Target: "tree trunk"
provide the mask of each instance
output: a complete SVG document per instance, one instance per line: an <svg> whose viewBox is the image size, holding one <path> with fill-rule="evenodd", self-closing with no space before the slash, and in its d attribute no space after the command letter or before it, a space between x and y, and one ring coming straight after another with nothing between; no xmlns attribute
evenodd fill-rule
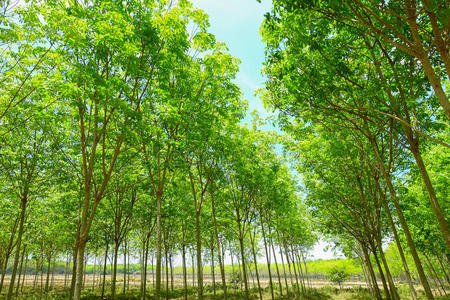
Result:
<svg viewBox="0 0 450 300"><path fill-rule="evenodd" d="M384 177L392 198L395 207L399 218L400 223L404 232L410 251L415 263L417 271L426 295L429 300L433 300L434 298L427 279L424 272L420 259L417 252L407 224L400 206L394 186L393 186L389 175L382 160L377 146L373 137L374 136L370 136L369 139L377 161L378 165L380 168Z"/></svg>
<svg viewBox="0 0 450 300"><path fill-rule="evenodd" d="M293 267L294 272L295 276L296 284L296 288L298 295L300 295L300 291L298 275L297 268L295 263L295 259L292 248L292 246L290 251L287 243L285 245L286 250L284 251L289 254L290 252L291 258L290 260Z"/></svg>
<svg viewBox="0 0 450 300"><path fill-rule="evenodd" d="M197 296L199 300L203 300L203 274L202 270L201 247L201 241L200 220L200 213L197 209L196 212L195 218L196 234L196 244L197 250L196 248L197 256L197 291L198 295Z"/></svg>
<svg viewBox="0 0 450 300"><path fill-rule="evenodd" d="M366 265L369 272L370 278L372 279L375 295L375 296L378 300L382 300L382 298L378 285L377 281L372 265L370 261L369 255L367 250L368 249L361 245L362 251L363 251L364 259Z"/></svg>
<svg viewBox="0 0 450 300"><path fill-rule="evenodd" d="M292 288L294 285L292 273L291 265L289 257L289 253L285 241L284 244L284 253L286 258L286 262L288 267L289 275ZM281 246L280 244L280 248L281 250ZM294 290L293 293L294 295Z"/></svg>
<svg viewBox="0 0 450 300"><path fill-rule="evenodd" d="M174 289L174 284L173 267L173 258L172 253L170 253L169 258L170 268L171 284L171 290L173 293Z"/></svg>
<svg viewBox="0 0 450 300"><path fill-rule="evenodd" d="M17 297L20 284L21 280L21 276L23 269L23 264L26 248L27 245L25 244L23 249L22 254L20 261L19 271L19 275L16 288L15 295Z"/></svg>
<svg viewBox="0 0 450 300"><path fill-rule="evenodd" d="M165 278L166 290L166 300L170 299L169 298L169 281L168 260L168 251L166 246L165 248L165 274L166 280ZM167 237L165 237L165 242L166 244Z"/></svg>
<svg viewBox="0 0 450 300"><path fill-rule="evenodd" d="M376 251L373 251L374 258L379 271L380 277L382 281L384 292L386 296L386 299L389 300L393 298L391 295L391 294L386 281L386 277L385 276L382 268Z"/></svg>
<svg viewBox="0 0 450 300"><path fill-rule="evenodd" d="M195 256L193 251L195 250L191 249L191 253L192 275L192 285L194 288L195 284L195 267L194 258L195 260L194 256Z"/></svg>
<svg viewBox="0 0 450 300"><path fill-rule="evenodd" d="M119 246L119 241L116 239L114 240L115 244L114 251L113 264L113 268L111 284L111 298L114 299L115 299L116 289L117 269L117 265Z"/></svg>
<svg viewBox="0 0 450 300"><path fill-rule="evenodd" d="M282 249L281 244L279 247L279 251L281 259L283 270L284 278L286 289L286 295L289 300L289 289L288 285L287 278L286 270L284 261ZM279 234L277 229L276 232L279 239Z"/></svg>
<svg viewBox="0 0 450 300"><path fill-rule="evenodd" d="M51 261L51 256L48 256L47 263L47 270L46 279L45 292L48 293L49 289L50 277Z"/></svg>
<svg viewBox="0 0 450 300"><path fill-rule="evenodd" d="M23 277L21 287L21 294L23 291L24 283L26 278L27 270L28 259L28 255L26 255L25 262L24 270L23 273ZM17 295L17 292L16 293Z"/></svg>
<svg viewBox="0 0 450 300"><path fill-rule="evenodd" d="M433 265L431 260L429 259L428 255L425 254L427 253L423 253L426 259L426 262L427 260L430 267L430 271L431 269L432 273L436 278L441 288L445 295L446 297L447 295L446 290L436 271Z"/></svg>
<svg viewBox="0 0 450 300"><path fill-rule="evenodd" d="M271 234L270 225L269 227L269 240L272 250L274 258L275 265L278 279L278 281L280 289L280 294L282 298L283 296L283 289L281 281L281 278L277 261L276 256L276 254L274 246L273 240L270 234Z"/></svg>
<svg viewBox="0 0 450 300"><path fill-rule="evenodd" d="M127 251L127 241L125 237L124 244L124 253L123 274L123 289L122 294L124 294L125 296L126 290L126 274L127 276L126 268L127 266L126 261L127 255L126 257Z"/></svg>
<svg viewBox="0 0 450 300"><path fill-rule="evenodd" d="M78 244L77 251L76 274L75 273L76 278L76 282L75 287L73 299L76 300L80 300L83 281L84 273L84 254L86 245L86 241L83 239L81 239Z"/></svg>
<svg viewBox="0 0 450 300"><path fill-rule="evenodd" d="M309 288L313 288L312 287L311 281L308 275L308 272L306 260L306 257L302 252L301 257L302 257L305 270L305 277Z"/></svg>
<svg viewBox="0 0 450 300"><path fill-rule="evenodd" d="M215 278L214 261L214 247L211 247L211 269L213 285L213 289L214 297L216 294L216 289Z"/></svg>
<svg viewBox="0 0 450 300"><path fill-rule="evenodd" d="M254 231L253 238L251 233L250 231L250 236L252 248L252 253L255 266L255 268L257 283L260 300L262 300L262 292L260 282L258 269L256 251L255 251L256 233L256 227Z"/></svg>
<svg viewBox="0 0 450 300"><path fill-rule="evenodd" d="M182 254L182 259L183 277L183 285L184 295L184 299L187 300L187 279L186 260L186 246L184 241L185 237L185 231L183 226L183 235Z"/></svg>
<svg viewBox="0 0 450 300"><path fill-rule="evenodd" d="M382 261L385 270L386 276L391 294L392 298L395 299L400 300L400 297L395 286L389 267L382 248L382 244L380 236L378 235L376 239L377 241L380 257Z"/></svg>
<svg viewBox="0 0 450 300"><path fill-rule="evenodd" d="M377 188L381 196L381 201L385 210L390 226L392 230L395 242L401 258L404 271L411 295L413 300L417 300L417 295L412 281L409 269L403 250L403 248L400 242L395 224L392 217L387 201L385 194L384 194L378 181L377 182Z"/></svg>
<svg viewBox="0 0 450 300"><path fill-rule="evenodd" d="M102 290L101 297L103 300L104 296L105 286L106 278L106 274L107 260L109 247L109 243L107 241L106 246L105 256L104 258L103 275Z"/></svg>
<svg viewBox="0 0 450 300"><path fill-rule="evenodd" d="M294 252L293 255L295 255L297 262L297 267L299 271L300 279L302 288L302 292L304 293L306 289L305 276L303 270L303 268L301 262L300 255L296 252Z"/></svg>
<svg viewBox="0 0 450 300"><path fill-rule="evenodd" d="M245 287L245 298L248 299L249 297L248 283L247 279L247 275L245 259L244 250L243 237L240 237L239 239L241 256L242 268L244 285ZM240 228L240 225L239 226ZM241 229L240 230L241 232Z"/></svg>
<svg viewBox="0 0 450 300"><path fill-rule="evenodd" d="M18 236L16 243L16 251L14 259L11 277L8 291L7 300L9 300L12 298L16 274L20 256L22 237L24 229L25 213L27 205L27 200L26 195L22 197L21 204L21 211L19 227Z"/></svg>
<svg viewBox="0 0 450 300"><path fill-rule="evenodd" d="M271 299L273 300L275 299L274 295L272 277L270 263L270 258L267 243L264 226L263 225L262 214L261 210L259 214L260 218L260 222L261 230L263 237L264 244L266 257L267 264L268 268L269 282L271 293Z"/></svg>
<svg viewBox="0 0 450 300"><path fill-rule="evenodd" d="M227 289L225 273L223 255L224 257L224 253L221 250L219 239L218 230L217 226L215 208L214 195L215 194L211 193L211 205L213 217L214 229L215 236L218 252L218 256L221 274L223 290L224 294L224 300L227 300Z"/></svg>
<svg viewBox="0 0 450 300"><path fill-rule="evenodd" d="M161 282L161 264L162 252L161 245L162 241L161 228L161 208L162 196L160 193L156 195L157 214L156 217L157 229L157 233L156 254L156 280L155 295L155 300L160 300Z"/></svg>
<svg viewBox="0 0 450 300"><path fill-rule="evenodd" d="M72 268L70 294L70 299L73 299L74 291L75 291L76 279L76 269L77 261L78 249L77 245L78 241L78 236L75 242L76 243L73 249L73 253L72 257L73 261L72 264Z"/></svg>

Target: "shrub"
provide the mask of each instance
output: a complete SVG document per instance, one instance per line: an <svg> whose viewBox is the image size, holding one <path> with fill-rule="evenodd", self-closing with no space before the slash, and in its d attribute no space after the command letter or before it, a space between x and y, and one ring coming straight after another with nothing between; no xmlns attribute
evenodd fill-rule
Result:
<svg viewBox="0 0 450 300"><path fill-rule="evenodd" d="M343 269L339 268L334 268L330 270L328 277L331 282L339 285L339 288L341 288L342 283L348 279L349 278L349 274Z"/></svg>

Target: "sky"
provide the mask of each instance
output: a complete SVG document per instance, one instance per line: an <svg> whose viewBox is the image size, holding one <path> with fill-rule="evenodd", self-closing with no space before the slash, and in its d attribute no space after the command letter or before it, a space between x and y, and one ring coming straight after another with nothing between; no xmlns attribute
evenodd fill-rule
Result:
<svg viewBox="0 0 450 300"><path fill-rule="evenodd" d="M262 116L270 115L264 108L262 101L253 95L255 90L263 87L264 79L261 73L262 64L264 60L264 45L259 34L259 29L263 20L265 13L271 10L271 0L262 0L260 4L255 0L192 0L194 6L203 10L209 15L209 19L211 26L209 31L215 35L217 40L226 43L231 54L235 57L241 59L240 70L236 79L244 94L244 98L248 101L248 115L245 121L251 120L250 113L255 110Z"/></svg>
<svg viewBox="0 0 450 300"><path fill-rule="evenodd" d="M255 90L264 86L264 79L261 73L264 60L264 46L259 31L262 22L264 18L264 14L270 11L272 5L271 0L262 0L260 4L255 0L192 0L194 6L203 10L209 15L210 28L210 32L214 34L217 40L227 43L230 54L241 60L240 71L237 76L236 81L243 91L244 97L248 102L248 111L245 121L248 123L251 119L250 113L256 110L262 118L273 114L266 110L261 100L255 95ZM342 257L338 254L334 254L332 250L326 251L327 243L321 240L314 248L310 255L310 259L328 259Z"/></svg>

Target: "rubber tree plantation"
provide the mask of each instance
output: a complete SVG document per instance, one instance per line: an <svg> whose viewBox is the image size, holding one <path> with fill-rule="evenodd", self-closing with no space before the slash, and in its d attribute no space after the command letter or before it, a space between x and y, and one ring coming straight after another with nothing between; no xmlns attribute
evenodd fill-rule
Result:
<svg viewBox="0 0 450 300"><path fill-rule="evenodd" d="M264 104L264 112L250 113L238 69L242 60L233 56L234 50L215 37L208 15L191 0L16 1L0 1L0 299L332 299L448 299L450 295L450 103L450 3L444 0L346 1L272 0L256 34L263 40L264 60L256 71L262 73L264 82L253 100ZM335 259L323 259L315 255L323 248L334 254Z"/></svg>

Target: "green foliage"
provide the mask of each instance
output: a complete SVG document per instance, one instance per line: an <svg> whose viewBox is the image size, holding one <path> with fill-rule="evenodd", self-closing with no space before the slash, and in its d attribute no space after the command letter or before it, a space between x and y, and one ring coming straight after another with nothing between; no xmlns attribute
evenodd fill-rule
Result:
<svg viewBox="0 0 450 300"><path fill-rule="evenodd" d="M328 276L329 280L333 283L338 284L341 289L341 287L343 282L344 282L348 279L350 275L343 269L338 268L334 268L330 270L329 269Z"/></svg>

